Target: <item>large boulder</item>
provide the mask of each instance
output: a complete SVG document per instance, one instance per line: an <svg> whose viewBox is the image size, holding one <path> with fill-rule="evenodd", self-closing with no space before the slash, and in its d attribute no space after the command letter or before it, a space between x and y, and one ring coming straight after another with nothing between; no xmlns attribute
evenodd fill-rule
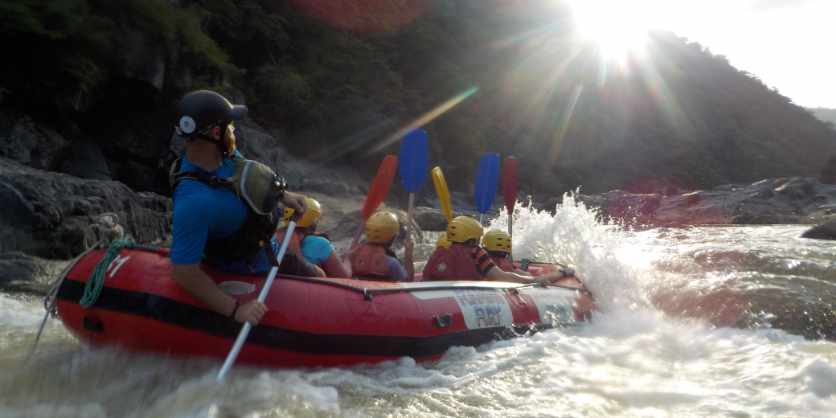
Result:
<svg viewBox="0 0 836 418"><path fill-rule="evenodd" d="M46 273L46 262L38 258L27 255L21 252L13 251L11 252L0 253L0 286L13 282L20 281L30 281Z"/></svg>
<svg viewBox="0 0 836 418"><path fill-rule="evenodd" d="M832 221L818 225L808 230L801 235L805 238L817 239L836 240L836 220Z"/></svg>
<svg viewBox="0 0 836 418"><path fill-rule="evenodd" d="M414 215L415 222L420 226L422 230L433 231L444 231L447 227L447 220L439 209L421 206L415 208Z"/></svg>
<svg viewBox="0 0 836 418"><path fill-rule="evenodd" d="M87 180L64 174L38 170L0 157L0 198L4 203L0 209L0 251L21 251L46 258L67 258L77 254L101 239L113 237L113 225L109 225L108 220L119 224L124 233L143 243L158 242L165 240L170 230L171 210L171 199L151 193L136 193L123 184L115 181Z"/></svg>

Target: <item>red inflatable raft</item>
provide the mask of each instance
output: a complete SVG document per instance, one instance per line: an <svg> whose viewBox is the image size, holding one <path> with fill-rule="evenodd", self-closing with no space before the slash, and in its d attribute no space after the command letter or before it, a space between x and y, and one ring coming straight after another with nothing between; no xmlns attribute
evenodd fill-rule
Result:
<svg viewBox="0 0 836 418"><path fill-rule="evenodd" d="M426 282L398 283L349 279L325 279L278 275L266 301L269 310L259 325L254 327L238 359L242 363L273 367L330 366L377 362L409 356L421 361L438 359L451 346L474 346L540 329L573 325L588 318L593 307L592 298L575 276L565 277L554 286L543 287L510 283L478 282ZM64 324L81 339L96 345L118 346L129 350L185 356L200 356L224 359L240 328L240 324L210 310L178 286L171 278L171 267L167 250L154 251L123 249L106 269L103 289L90 309L80 305L86 282L106 252L98 249L80 258L66 275L57 292L57 310ZM230 275L210 271L210 275L229 294L243 301L255 298L266 277ZM552 270L552 265L531 265L530 270Z"/></svg>

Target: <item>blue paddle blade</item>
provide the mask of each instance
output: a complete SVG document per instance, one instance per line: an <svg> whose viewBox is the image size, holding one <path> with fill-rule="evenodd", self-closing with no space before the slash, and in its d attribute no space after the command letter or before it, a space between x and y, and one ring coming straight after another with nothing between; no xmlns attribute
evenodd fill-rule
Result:
<svg viewBox="0 0 836 418"><path fill-rule="evenodd" d="M487 153L481 158L477 174L475 193L475 198L477 210L482 214L486 213L491 207L496 197L499 175L500 159L499 154L493 153Z"/></svg>
<svg viewBox="0 0 836 418"><path fill-rule="evenodd" d="M425 182L428 175L428 138L425 130L419 128L411 131L405 135L401 143L400 149L398 170L401 182L407 191L411 193L417 192Z"/></svg>

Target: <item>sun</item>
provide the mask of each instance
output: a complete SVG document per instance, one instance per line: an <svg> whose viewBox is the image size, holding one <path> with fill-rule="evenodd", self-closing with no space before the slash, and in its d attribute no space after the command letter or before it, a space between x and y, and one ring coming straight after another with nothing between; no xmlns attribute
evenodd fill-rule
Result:
<svg viewBox="0 0 836 418"><path fill-rule="evenodd" d="M591 43L599 49L602 58L612 61L623 62L631 56L636 57L642 55L649 38L649 31L654 28L661 18L662 3L658 0L571 0L569 4L579 35L583 41Z"/></svg>

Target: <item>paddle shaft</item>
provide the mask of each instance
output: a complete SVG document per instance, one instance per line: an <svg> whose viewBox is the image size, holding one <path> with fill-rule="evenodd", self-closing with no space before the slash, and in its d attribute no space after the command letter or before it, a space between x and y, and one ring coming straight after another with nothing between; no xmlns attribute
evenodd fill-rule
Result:
<svg viewBox="0 0 836 418"><path fill-rule="evenodd" d="M512 239L513 219L512 214L510 211L508 214L508 234L511 239ZM512 263L514 262L513 253L509 253L509 256Z"/></svg>
<svg viewBox="0 0 836 418"><path fill-rule="evenodd" d="M412 222L414 211L415 193L409 193L408 202L407 218L406 229L406 239L411 239ZM405 254L405 257L410 260L412 259L412 254Z"/></svg>
<svg viewBox="0 0 836 418"><path fill-rule="evenodd" d="M258 296L257 300L263 304L266 299L267 295L278 272L278 267L282 262L296 225L295 221L290 221L278 254L276 257L276 265L272 267L265 283ZM246 322L239 333L232 348L229 353L220 371L217 376L217 381L220 382L224 380L225 376L231 368L238 356L245 342L252 327L251 322Z"/></svg>

